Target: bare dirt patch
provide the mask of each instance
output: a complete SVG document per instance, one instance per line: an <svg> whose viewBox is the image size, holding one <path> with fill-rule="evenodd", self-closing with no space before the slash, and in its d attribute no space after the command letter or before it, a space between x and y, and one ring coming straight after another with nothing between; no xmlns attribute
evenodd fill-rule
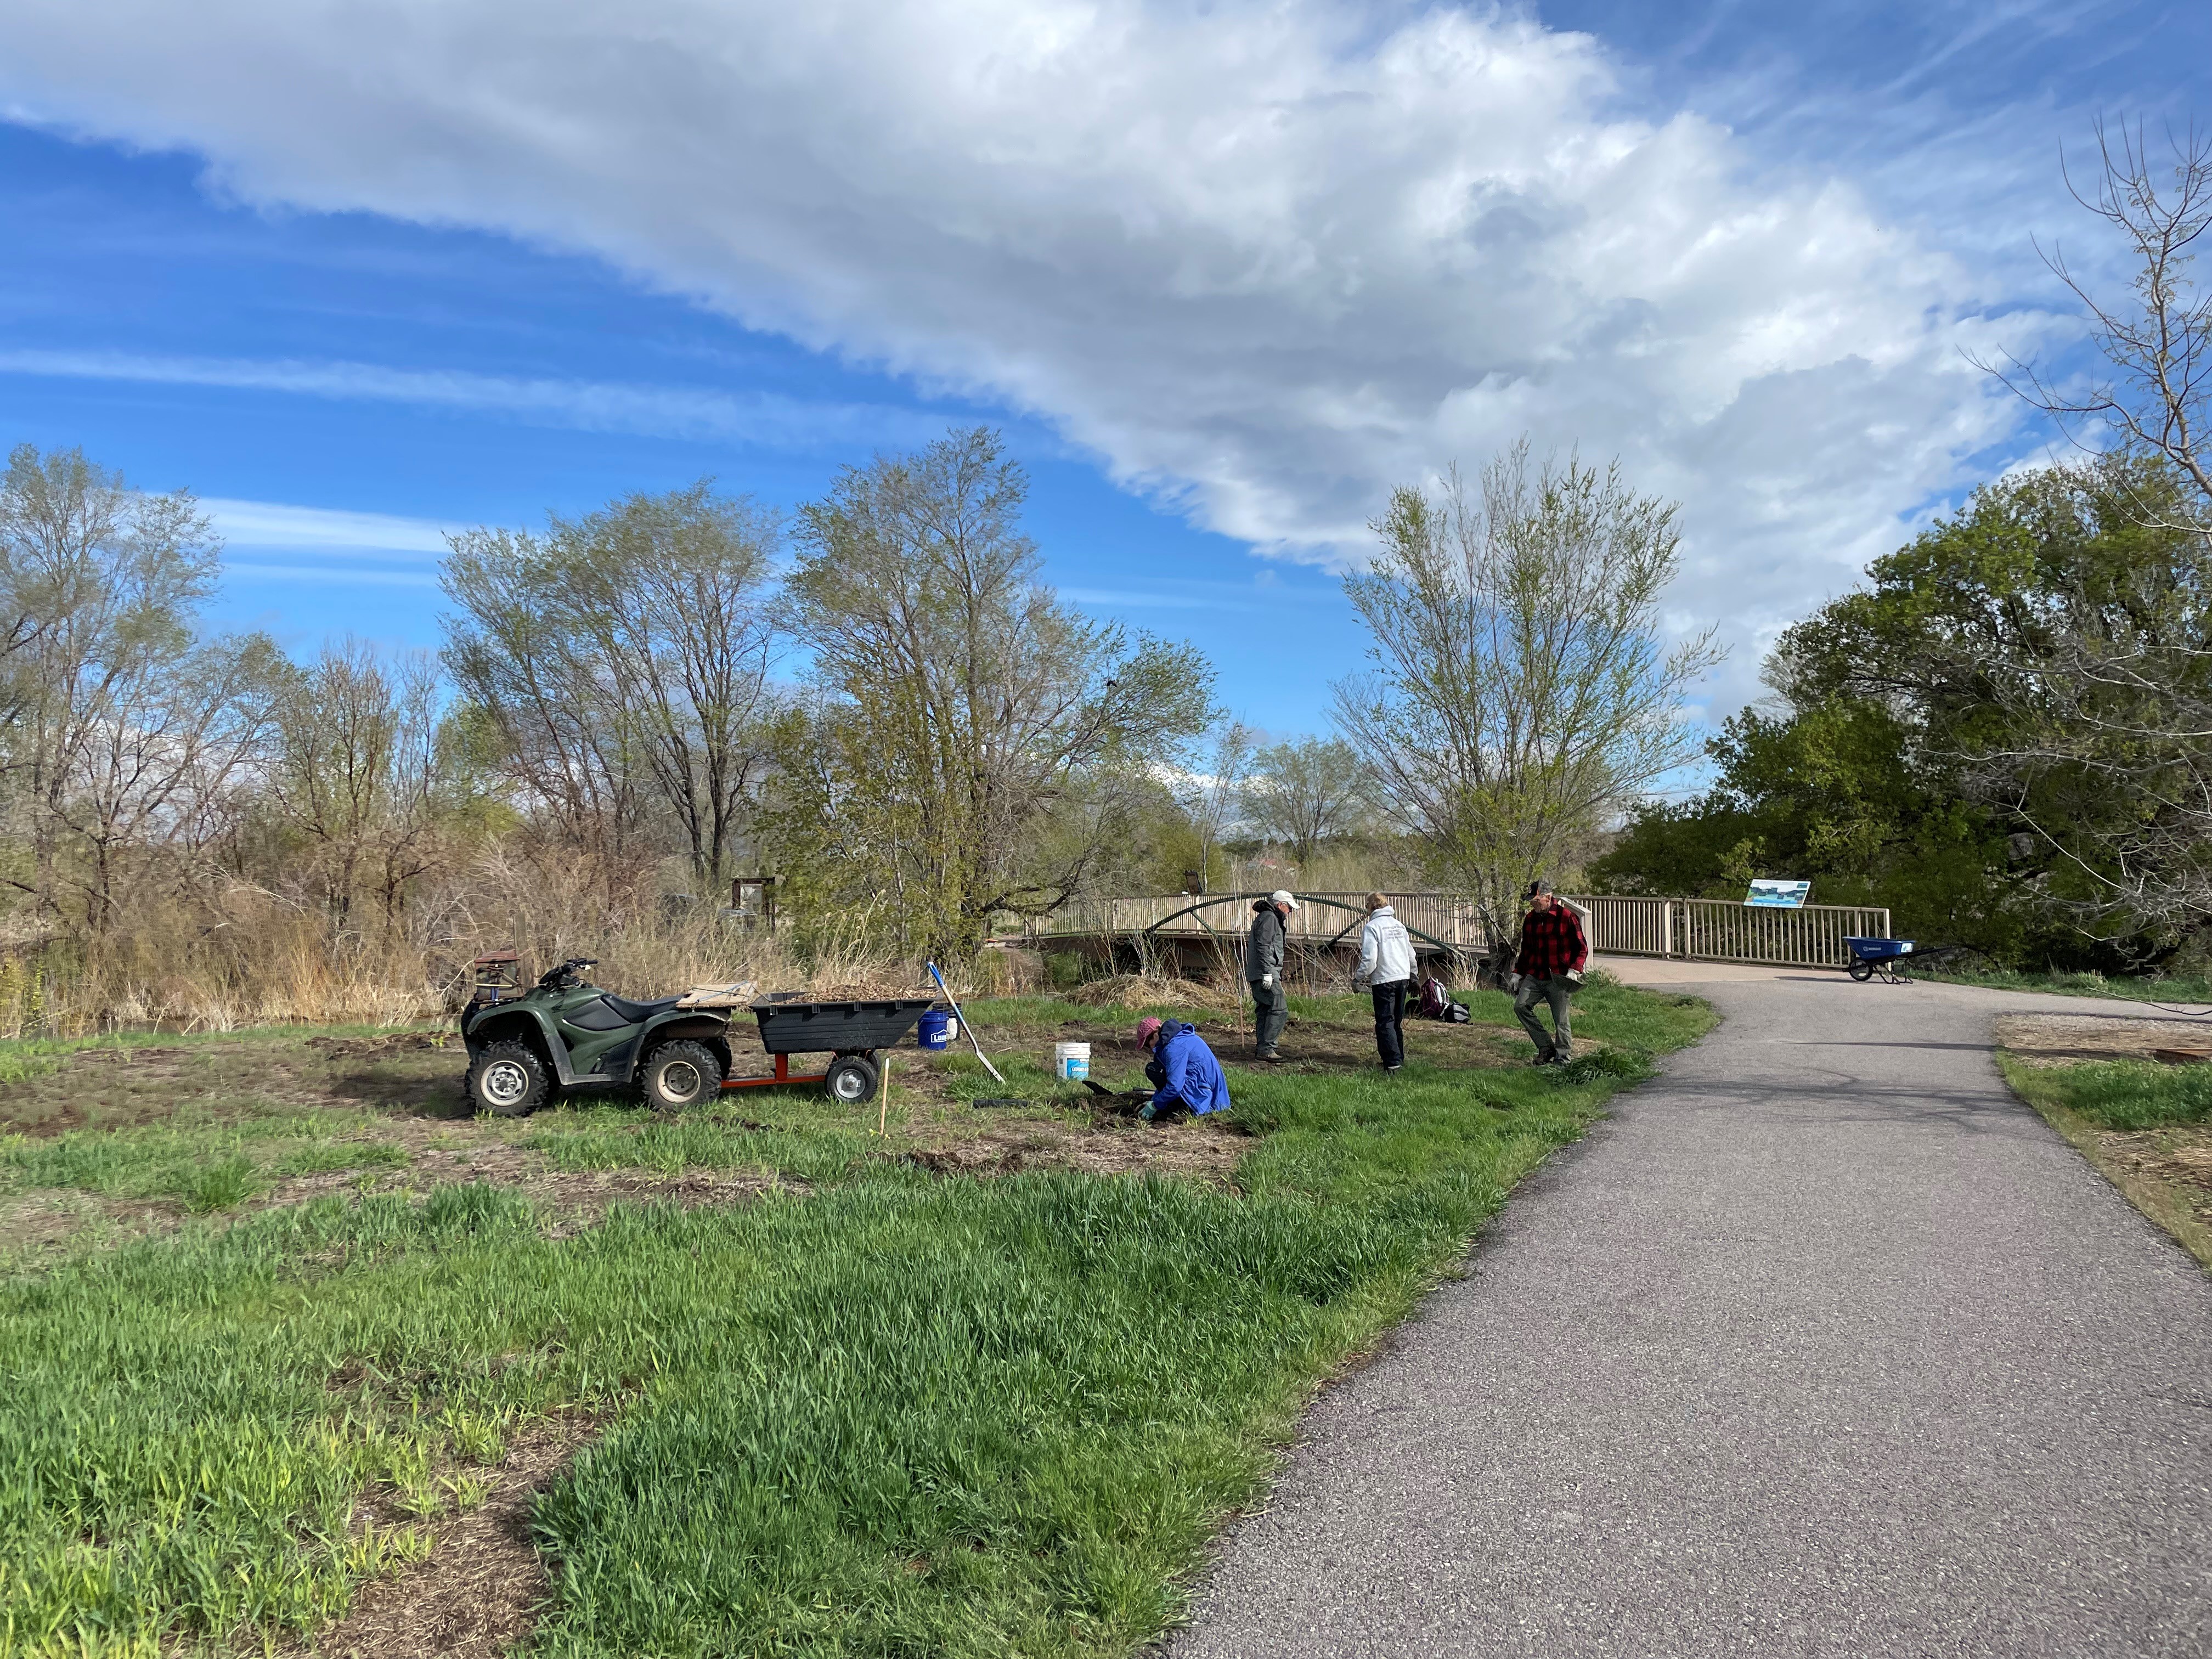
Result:
<svg viewBox="0 0 2212 1659"><path fill-rule="evenodd" d="M539 1152L492 1139L456 1148L417 1151L405 1168L377 1172L379 1190L414 1189L455 1182L481 1182L511 1188L544 1205L552 1214L549 1235L562 1238L597 1222L616 1203L668 1200L685 1208L744 1202L770 1190L794 1193L810 1189L805 1181L744 1170L696 1169L672 1171L641 1168L579 1172L552 1170ZM250 1207L264 1210L360 1187L357 1171L338 1171L289 1179Z"/></svg>
<svg viewBox="0 0 2212 1659"><path fill-rule="evenodd" d="M63 1249L85 1234L106 1234L121 1240L173 1229L184 1213L183 1205L163 1200L117 1200L84 1193L45 1189L0 1199L0 1261L12 1267L33 1263L40 1258Z"/></svg>
<svg viewBox="0 0 2212 1659"><path fill-rule="evenodd" d="M1141 1084L1146 1057L1134 1038L1133 1023L1079 1015L1054 1023L994 1024L978 1031L988 1051L996 1057L1016 1054L1048 1065L1054 1043L1066 1041L1088 1042L1092 1048L1091 1075L1112 1088ZM1338 1021L1293 1015L1279 1045L1288 1070L1310 1073L1371 1073L1380 1065L1370 1023L1356 1019ZM1404 1029L1410 1054L1443 1066L1492 1068L1526 1059L1532 1051L1524 1036L1488 1025L1408 1019ZM1254 1032L1248 1016L1192 1010L1185 1016L1231 1073L1232 1095L1237 1072L1258 1068L1252 1054ZM900 1055L898 1078L902 1085L927 1074L927 1067L909 1066L910 1054Z"/></svg>
<svg viewBox="0 0 2212 1659"><path fill-rule="evenodd" d="M1160 1124L1073 1116L1062 1122L1026 1117L993 1121L977 1108L977 1122L935 1144L926 1145L907 1154L912 1162L944 1174L1001 1175L1036 1170L1077 1170L1097 1174L1157 1173L1224 1181L1251 1146L1249 1135L1205 1118Z"/></svg>
<svg viewBox="0 0 2212 1659"><path fill-rule="evenodd" d="M988 1091L1054 1113L970 1105L966 1096L978 1085L969 1060L908 1054L896 1057L895 1083L902 1102L911 1102L902 1157L943 1173L997 1175L1030 1170L1069 1169L1099 1173L1153 1172L1225 1182L1251 1144L1245 1133L1212 1117L1147 1125L1030 1081ZM1058 1021L995 1022L978 1030L987 1051L1001 1060L1018 1056L1048 1066L1054 1043L1078 1040L1091 1046L1091 1077L1111 1090L1143 1085L1146 1059L1129 1024L1078 1012ZM1373 1073L1379 1063L1370 1023L1294 1017L1282 1042L1285 1071L1318 1075ZM1480 1070L1510 1065L1530 1052L1525 1038L1483 1025L1409 1020L1405 1031L1412 1055L1440 1066ZM1253 1033L1246 1020L1193 1010L1190 1020L1225 1066L1233 1097L1240 1079L1262 1069L1250 1056Z"/></svg>
<svg viewBox="0 0 2212 1659"><path fill-rule="evenodd" d="M2140 1181L2160 1185L2206 1229L2212 1229L2212 1126L2190 1125L2136 1133L2100 1132L2097 1136L2098 1149L2116 1168Z"/></svg>
<svg viewBox="0 0 2212 1659"><path fill-rule="evenodd" d="M2034 1066L2063 1065L2085 1060L2154 1059L2156 1049L2212 1047L2212 1021L2038 1014L2002 1015L1996 1024L1996 1041L2025 1064Z"/></svg>
<svg viewBox="0 0 2212 1659"><path fill-rule="evenodd" d="M98 1046L62 1055L53 1068L0 1089L0 1130L44 1138L81 1128L117 1128L172 1121L183 1111L204 1122L247 1119L271 1109L342 1107L432 1118L465 1117L468 1109L460 1091L466 1054L448 1031L402 1031L358 1038L312 1037L273 1034L172 1046Z"/></svg>
<svg viewBox="0 0 2212 1659"><path fill-rule="evenodd" d="M597 1419L568 1416L532 1425L514 1435L492 1491L478 1507L437 1525L429 1559L397 1576L361 1587L346 1617L307 1643L278 1650L288 1659L409 1659L434 1654L449 1659L485 1659L513 1650L526 1639L550 1592L549 1580L528 1528L533 1499L599 1431Z"/></svg>

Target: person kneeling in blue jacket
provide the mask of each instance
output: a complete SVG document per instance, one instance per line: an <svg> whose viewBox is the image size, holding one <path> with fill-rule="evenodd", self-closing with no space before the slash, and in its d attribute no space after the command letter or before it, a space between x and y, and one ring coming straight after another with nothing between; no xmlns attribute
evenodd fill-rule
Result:
<svg viewBox="0 0 2212 1659"><path fill-rule="evenodd" d="M1199 1115L1229 1108L1231 1103L1224 1075L1218 1060L1194 1027L1187 1024L1148 1018L1139 1022L1135 1033L1140 1046L1152 1056L1146 1066L1146 1076L1157 1092L1137 1115L1147 1122L1183 1109Z"/></svg>

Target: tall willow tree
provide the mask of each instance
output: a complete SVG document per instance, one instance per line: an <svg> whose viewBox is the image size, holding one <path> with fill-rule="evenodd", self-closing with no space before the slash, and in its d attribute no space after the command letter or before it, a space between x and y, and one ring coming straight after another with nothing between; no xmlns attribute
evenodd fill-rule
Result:
<svg viewBox="0 0 2212 1659"><path fill-rule="evenodd" d="M1439 876L1474 896L1492 938L1510 937L1523 884L1553 872L1589 833L1662 775L1696 757L1697 746L1681 713L1686 689L1722 659L1709 631L1669 647L1660 641L1659 600L1679 566L1675 507L1632 490L1613 465L1601 472L1573 459L1532 468L1526 441L1487 466L1472 493L1454 471L1437 497L1407 485L1394 491L1370 568L1346 578L1346 592L1370 633L1374 672L1337 686L1337 722L1373 769L1381 796L1404 829L1422 838Z"/></svg>
<svg viewBox="0 0 2212 1659"><path fill-rule="evenodd" d="M1192 648L1127 638L1121 628L1086 619L1039 582L1040 554L1018 526L1027 480L993 432L955 432L922 451L845 470L826 499L804 509L797 534L801 555L789 584L818 702L786 775L799 811L789 822L793 854L834 864L846 896L880 896L902 946L955 957L976 947L994 914L1036 915L1063 902L1096 871L1140 797L1158 793L1154 769L1208 724L1212 671Z"/></svg>
<svg viewBox="0 0 2212 1659"><path fill-rule="evenodd" d="M650 845L643 832L654 817L674 823L698 879L711 888L727 877L749 825L767 757L774 698L769 673L777 628L769 592L781 528L773 514L747 498L720 496L705 482L661 495L633 495L575 520L553 515L544 535L477 529L455 538L442 581L456 607L443 659L461 693L496 726L510 767L532 806L560 826L566 840L616 866Z"/></svg>

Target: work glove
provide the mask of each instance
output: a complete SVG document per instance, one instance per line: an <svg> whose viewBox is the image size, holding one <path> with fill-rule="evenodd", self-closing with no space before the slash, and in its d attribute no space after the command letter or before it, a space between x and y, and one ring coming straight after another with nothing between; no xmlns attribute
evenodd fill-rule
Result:
<svg viewBox="0 0 2212 1659"><path fill-rule="evenodd" d="M1578 988L1583 984L1583 969L1570 969L1565 976L1573 985Z"/></svg>
<svg viewBox="0 0 2212 1659"><path fill-rule="evenodd" d="M1148 1122L1155 1120L1158 1111L1157 1104L1148 1103L1137 1114L1139 1120Z"/></svg>
<svg viewBox="0 0 2212 1659"><path fill-rule="evenodd" d="M1273 988L1274 982L1274 976L1272 973L1263 974L1260 982L1263 988Z"/></svg>

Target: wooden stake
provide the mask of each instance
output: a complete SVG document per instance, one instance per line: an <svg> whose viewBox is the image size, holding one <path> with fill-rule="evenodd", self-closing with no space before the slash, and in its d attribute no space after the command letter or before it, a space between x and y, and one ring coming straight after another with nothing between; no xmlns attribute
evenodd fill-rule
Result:
<svg viewBox="0 0 2212 1659"><path fill-rule="evenodd" d="M890 1054L883 1054L880 1073L878 1136L882 1137L887 1133L887 1105L892 1061Z"/></svg>

